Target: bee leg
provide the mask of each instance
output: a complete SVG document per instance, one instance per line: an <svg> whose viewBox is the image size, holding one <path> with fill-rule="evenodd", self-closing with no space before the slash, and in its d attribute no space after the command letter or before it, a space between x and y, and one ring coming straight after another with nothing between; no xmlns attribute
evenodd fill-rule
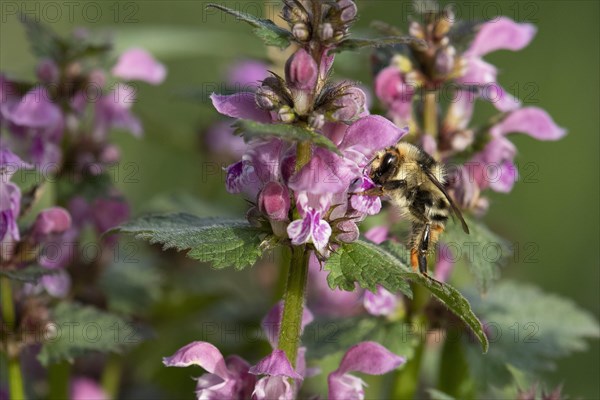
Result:
<svg viewBox="0 0 600 400"><path fill-rule="evenodd" d="M418 260L419 270L422 274L427 275L427 255L429 247L431 232L431 224L427 223L423 232L419 246Z"/></svg>

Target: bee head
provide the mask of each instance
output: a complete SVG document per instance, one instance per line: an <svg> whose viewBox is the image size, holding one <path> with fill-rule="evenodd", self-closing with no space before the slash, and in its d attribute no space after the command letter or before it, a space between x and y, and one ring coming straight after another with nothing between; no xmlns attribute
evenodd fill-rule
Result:
<svg viewBox="0 0 600 400"><path fill-rule="evenodd" d="M399 165L399 158L396 151L389 149L388 150L382 151L378 153L371 163L370 179L376 184L380 185L384 183L392 177L398 171Z"/></svg>

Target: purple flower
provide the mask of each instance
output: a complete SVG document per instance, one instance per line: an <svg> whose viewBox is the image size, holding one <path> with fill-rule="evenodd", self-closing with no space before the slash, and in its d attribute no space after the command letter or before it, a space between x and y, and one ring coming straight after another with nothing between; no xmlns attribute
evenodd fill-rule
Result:
<svg viewBox="0 0 600 400"><path fill-rule="evenodd" d="M69 400L108 400L109 398L108 394L104 392L101 386L95 381L91 379L82 377L78 377L71 380L70 387Z"/></svg>
<svg viewBox="0 0 600 400"><path fill-rule="evenodd" d="M378 316L388 316L393 314L397 309L399 301L399 297L378 285L376 294L370 291L366 291L365 294L363 304L365 308L371 315Z"/></svg>
<svg viewBox="0 0 600 400"><path fill-rule="evenodd" d="M106 198L99 198L94 201L91 208L93 223L98 233L103 233L125 221L129 218L130 212L128 203L124 199L117 197L108 197Z"/></svg>
<svg viewBox="0 0 600 400"><path fill-rule="evenodd" d="M45 83L54 83L58 81L60 72L58 67L54 61L50 59L41 59L36 68L36 74L39 80Z"/></svg>
<svg viewBox="0 0 600 400"><path fill-rule="evenodd" d="M135 101L135 92L132 87L124 84L118 84L113 91L100 97L95 104L95 115L93 135L97 140L103 140L110 129L122 129L130 132L137 137L141 136L143 130L139 119L130 112L130 108Z"/></svg>
<svg viewBox="0 0 600 400"><path fill-rule="evenodd" d="M352 207L356 210L363 213L370 215L374 215L380 212L382 206L380 198L375 196L353 195L350 200ZM365 191L375 187L375 185L368 176L363 176L360 180L360 185L356 191L359 192Z"/></svg>
<svg viewBox="0 0 600 400"><path fill-rule="evenodd" d="M243 60L233 65L228 72L228 81L230 85L238 85L245 89L256 88L258 82L262 81L269 76L268 67L264 63L253 60Z"/></svg>
<svg viewBox="0 0 600 400"><path fill-rule="evenodd" d="M317 81L319 68L313 57L305 50L302 48L298 50L288 59L285 70L286 80L292 88L303 90L312 90L315 86Z"/></svg>
<svg viewBox="0 0 600 400"><path fill-rule="evenodd" d="M512 112L498 124L494 125L490 131L491 135L496 138L503 136L509 133L518 132L525 133L534 138L540 140L556 140L560 139L566 135L566 130L558 126L553 120L547 112L537 107L525 107Z"/></svg>
<svg viewBox="0 0 600 400"><path fill-rule="evenodd" d="M302 219L292 221L287 228L288 235L294 245L298 245L306 243L313 243L318 252L325 255L326 250L332 231L331 227L328 222L322 219L323 210L316 210L310 207L306 207L302 216Z"/></svg>
<svg viewBox="0 0 600 400"><path fill-rule="evenodd" d="M138 48L134 48L128 50L121 54L116 64L112 69L111 73L116 77L126 80L138 80L147 82L152 84L157 85L163 82L166 76L166 68L160 63L155 60L146 50Z"/></svg>
<svg viewBox="0 0 600 400"><path fill-rule="evenodd" d="M298 382L305 378L295 371L283 351L276 349L269 355L250 368L249 373L256 375L267 375L258 380L253 391L252 398L256 400L268 400L275 399L290 400L294 399L298 388ZM289 378L296 381L290 382Z"/></svg>
<svg viewBox="0 0 600 400"><path fill-rule="evenodd" d="M396 355L390 352L382 346L374 342L362 342L348 349L337 369L328 376L329 394L328 398L331 400L341 400L364 399L364 391L363 386L366 384L359 378L348 373L353 371L360 372L372 375L382 375L395 369L405 362L405 358Z"/></svg>
<svg viewBox="0 0 600 400"><path fill-rule="evenodd" d="M381 70L375 79L375 94L388 110L390 116L399 126L409 124L412 119L412 102L415 88L406 83L403 73L396 66L392 65Z"/></svg>
<svg viewBox="0 0 600 400"><path fill-rule="evenodd" d="M265 214L270 220L279 221L283 221L288 220L288 214L290 207L290 195L288 189L280 183L271 181L267 183L260 193L258 199L259 210Z"/></svg>
<svg viewBox="0 0 600 400"><path fill-rule="evenodd" d="M497 71L494 66L482 60L481 57L491 52L504 49L515 51L521 50L529 44L535 35L536 29L534 25L525 23L517 23L506 17L500 17L482 25L468 50L463 54L465 67L461 77L457 79L458 83L482 85L493 84L497 90L498 98L489 98L500 111L508 111L517 108L520 104L516 99L505 92L496 82Z"/></svg>
<svg viewBox="0 0 600 400"><path fill-rule="evenodd" d="M42 238L54 233L62 233L71 227L71 217L65 209L60 207L51 207L40 212L35 221L32 228L32 234L34 238L39 241Z"/></svg>
<svg viewBox="0 0 600 400"><path fill-rule="evenodd" d="M63 118L59 107L53 103L47 89L41 86L37 86L27 92L19 102L13 104L6 113L5 117L13 123L17 125L32 128L45 128L54 127L62 124Z"/></svg>
<svg viewBox="0 0 600 400"><path fill-rule="evenodd" d="M218 112L229 117L243 119L248 119L263 123L272 122L271 113L258 107L255 100L255 94L250 92L242 92L230 95L220 95L213 93L210 97L213 105Z"/></svg>
<svg viewBox="0 0 600 400"><path fill-rule="evenodd" d="M256 380L254 376L248 373L249 364L238 356L231 356L224 360L220 351L213 345L206 342L197 341L189 344L180 349L172 356L163 358L163 364L167 366L186 367L197 364L208 372L197 379L196 394L197 399L248 398L254 389Z"/></svg>
<svg viewBox="0 0 600 400"><path fill-rule="evenodd" d="M234 134L234 129L229 122L220 121L209 127L204 136L204 142L209 149L211 153L215 153L219 155L223 155L228 157L228 159L240 159L245 152L247 147L244 141L243 137Z"/></svg>

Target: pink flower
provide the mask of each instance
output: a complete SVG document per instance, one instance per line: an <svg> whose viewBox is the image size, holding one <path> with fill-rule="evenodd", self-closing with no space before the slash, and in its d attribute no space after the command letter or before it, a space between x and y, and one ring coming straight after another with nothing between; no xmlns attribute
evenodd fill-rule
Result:
<svg viewBox="0 0 600 400"><path fill-rule="evenodd" d="M135 92L132 87L124 84L118 84L113 91L101 97L95 104L95 115L93 135L97 139L101 140L105 138L110 129L123 129L128 131L136 137L140 137L143 131L140 120L130 112L130 108L135 101Z"/></svg>
<svg viewBox="0 0 600 400"><path fill-rule="evenodd" d="M378 285L376 294L367 290L365 293L363 304L368 313L375 316L388 316L393 314L397 309L399 301L399 297Z"/></svg>
<svg viewBox="0 0 600 400"><path fill-rule="evenodd" d="M108 400L109 398L108 394L106 394L100 385L95 381L91 379L82 377L73 378L70 384L70 392L69 396L70 400Z"/></svg>
<svg viewBox="0 0 600 400"><path fill-rule="evenodd" d="M310 207L306 207L303 212L302 219L292 221L287 228L288 235L294 245L298 245L306 243L313 243L318 252L325 255L326 250L332 231L331 227L328 222L322 219L323 210L316 210Z"/></svg>
<svg viewBox="0 0 600 400"><path fill-rule="evenodd" d="M412 119L412 102L415 88L406 83L404 75L396 66L388 66L380 71L375 79L375 91L376 95L383 104L388 110L389 115L395 123L401 126L409 123Z"/></svg>
<svg viewBox="0 0 600 400"><path fill-rule="evenodd" d="M163 64L156 61L146 50L139 48L134 48L128 50L121 54L116 64L112 69L111 73L115 76L127 80L138 80L147 82L152 84L157 85L163 82L166 76L166 69Z"/></svg>
<svg viewBox="0 0 600 400"><path fill-rule="evenodd" d="M337 369L328 376L329 394L328 398L331 400L343 400L364 399L365 395L363 386L366 384L359 378L348 373L353 371L365 373L371 375L382 375L395 369L405 362L405 358L396 355L390 352L382 346L374 342L362 342L348 349Z"/></svg>
<svg viewBox="0 0 600 400"><path fill-rule="evenodd" d="M196 341L189 344L180 349L172 356L163 358L163 364L167 366L186 367L197 364L208 372L197 379L196 394L197 399L248 398L252 392L256 381L255 377L248 373L249 364L238 356L231 356L224 360L220 351L212 344L200 341Z"/></svg>
<svg viewBox="0 0 600 400"><path fill-rule="evenodd" d="M529 44L535 35L536 29L534 25L526 23L517 23L506 17L500 17L482 25L468 50L464 54L465 70L457 82L469 85L492 85L497 89L495 98L488 98L499 110L504 112L516 109L520 106L519 102L496 83L497 70L494 66L482 60L481 57L491 52L504 49L515 51L521 50Z"/></svg>
<svg viewBox="0 0 600 400"><path fill-rule="evenodd" d="M447 282L451 274L455 264L453 256L449 246L443 243L440 243L438 254L439 258L435 268L435 279L441 282Z"/></svg>

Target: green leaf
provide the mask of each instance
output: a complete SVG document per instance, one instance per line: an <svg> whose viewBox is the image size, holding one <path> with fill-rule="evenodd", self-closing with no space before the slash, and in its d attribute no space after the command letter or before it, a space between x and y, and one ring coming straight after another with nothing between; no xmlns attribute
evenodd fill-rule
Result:
<svg viewBox="0 0 600 400"><path fill-rule="evenodd" d="M0 275L6 276L10 279L22 282L33 283L37 282L42 276L56 273L60 270L44 268L40 266L31 265L26 267L22 269L10 270L0 269Z"/></svg>
<svg viewBox="0 0 600 400"><path fill-rule="evenodd" d="M61 302L52 312L53 322L49 323L44 332L43 337L45 341L38 356L39 361L45 366L64 360L72 361L77 357L91 351L108 352L120 352L125 348L139 343L142 339L134 327L118 316L101 311L96 308L75 303Z"/></svg>
<svg viewBox="0 0 600 400"><path fill-rule="evenodd" d="M303 341L307 346L309 353L309 357L322 358L331 354L347 351L351 346L363 341L374 341L381 344L393 353L406 357L407 360L411 359L420 340L418 332L414 332L411 325L397 321L389 321L383 318L369 317L356 317L330 321L319 321L308 326L304 332Z"/></svg>
<svg viewBox="0 0 600 400"><path fill-rule="evenodd" d="M342 154L332 141L325 136L315 131L297 126L286 124L266 124L248 120L237 120L234 125L236 128L236 133L241 134L247 139L270 137L274 136L287 141L309 141L317 146L322 147L341 156Z"/></svg>
<svg viewBox="0 0 600 400"><path fill-rule="evenodd" d="M509 366L528 373L535 373L555 368L555 358L567 356L576 351L584 351L587 347L586 338L600 338L600 326L591 314L579 308L570 300L551 294L546 294L536 287L510 282L502 282L495 287L484 297L474 294L470 297L474 308L487 323L488 336L492 346L485 358L470 346L466 356L476 381L483 386L494 385L501 386L511 382L512 376Z"/></svg>
<svg viewBox="0 0 600 400"><path fill-rule="evenodd" d="M474 333L480 341L484 352L488 349L488 342L480 322L472 311L469 303L457 290L446 284L438 282L426 277L422 273L414 272L408 265L408 250L399 244L387 242L382 248L360 240L349 244L342 245L326 264L325 269L329 270L328 281L329 285L332 289L338 287L345 290L353 290L355 281L364 288L374 291L378 284L393 292L401 291L407 295L411 293L408 284L409 280L422 285L426 288L464 322Z"/></svg>
<svg viewBox="0 0 600 400"><path fill-rule="evenodd" d="M29 18L25 15L21 15L19 18L25 29L32 53L39 58L49 58L55 60L59 60L65 49L66 45L60 37L46 25L41 23L34 18Z"/></svg>
<svg viewBox="0 0 600 400"><path fill-rule="evenodd" d="M110 265L104 272L100 280L100 285L105 292L108 303L108 308L113 311L129 315L133 314L140 315L147 313L160 297L162 292L162 276L160 271L152 261L142 258L137 259L137 255L128 254L127 247L123 246L122 258L121 262Z"/></svg>
<svg viewBox="0 0 600 400"><path fill-rule="evenodd" d="M427 391L431 400L456 400L451 396L445 393L435 389L431 388L430 387Z"/></svg>
<svg viewBox="0 0 600 400"><path fill-rule="evenodd" d="M426 49L427 47L426 43L421 40L406 36L390 36L388 37L384 37L373 39L363 38L351 39L347 39L339 43L334 50L336 53L349 50L354 51L366 48L379 48L387 46L393 46L403 44L410 44L422 49Z"/></svg>
<svg viewBox="0 0 600 400"><path fill-rule="evenodd" d="M154 215L144 216L116 228L111 232L117 232L134 234L136 238L146 240L153 244L159 243L163 245L163 249L187 250L187 256L193 259L209 263L217 269L233 266L238 270L251 266L258 260L262 253L260 248L262 233L259 229L250 226L246 220L227 220L211 218L201 218L188 214L178 213L176 214Z"/></svg>
<svg viewBox="0 0 600 400"><path fill-rule="evenodd" d="M278 26L271 19L262 19L247 13L238 11L216 4L208 4L206 8L214 8L227 13L243 21L248 23L255 28L253 31L258 37L262 39L265 44L269 46L275 46L284 49L289 46L293 36L290 32Z"/></svg>
<svg viewBox="0 0 600 400"><path fill-rule="evenodd" d="M460 259L465 259L471 272L474 276L481 292L485 293L499 276L499 266L502 265L511 254L511 249L508 241L502 238L491 231L482 222L465 218L471 234L467 234L462 231L460 224L449 224L448 228L442 239L443 242L450 245L450 250L455 250L460 249L460 254L453 254L453 257Z"/></svg>

